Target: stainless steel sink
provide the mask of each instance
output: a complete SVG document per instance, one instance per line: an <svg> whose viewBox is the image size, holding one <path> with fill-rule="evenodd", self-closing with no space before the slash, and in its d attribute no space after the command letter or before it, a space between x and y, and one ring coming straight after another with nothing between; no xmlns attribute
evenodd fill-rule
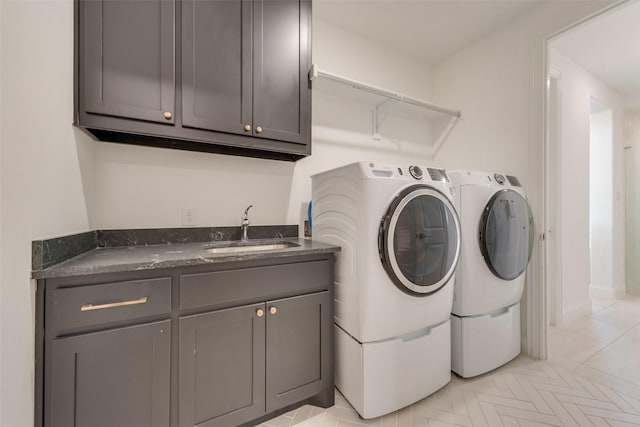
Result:
<svg viewBox="0 0 640 427"><path fill-rule="evenodd" d="M205 252L217 254L229 253L250 252L283 249L294 247L298 247L299 245L294 243L288 242L264 243L259 243L236 243L226 246L209 247Z"/></svg>

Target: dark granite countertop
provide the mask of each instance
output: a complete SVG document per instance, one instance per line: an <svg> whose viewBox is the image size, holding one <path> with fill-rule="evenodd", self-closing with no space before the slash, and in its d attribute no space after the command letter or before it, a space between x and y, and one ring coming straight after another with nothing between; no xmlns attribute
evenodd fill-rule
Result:
<svg viewBox="0 0 640 427"><path fill-rule="evenodd" d="M210 264L235 261L242 261L258 259L277 258L324 253L334 253L340 251L340 247L302 238L287 238L283 239L272 239L250 240L247 244L271 244L281 242L288 242L299 246L276 249L230 253L208 253L207 249L226 246L240 246L244 243L237 241L228 241L158 244L154 245L114 247L99 247L47 268L33 271L32 278L39 279L76 276L103 273L135 271Z"/></svg>

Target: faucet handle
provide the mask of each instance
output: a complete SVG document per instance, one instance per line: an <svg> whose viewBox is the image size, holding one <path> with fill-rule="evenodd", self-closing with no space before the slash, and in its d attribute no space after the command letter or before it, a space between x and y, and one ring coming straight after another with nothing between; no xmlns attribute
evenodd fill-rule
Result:
<svg viewBox="0 0 640 427"><path fill-rule="evenodd" d="M248 215L248 211L253 207L253 205L249 205L245 210L242 216L242 221L243 225L249 225Z"/></svg>

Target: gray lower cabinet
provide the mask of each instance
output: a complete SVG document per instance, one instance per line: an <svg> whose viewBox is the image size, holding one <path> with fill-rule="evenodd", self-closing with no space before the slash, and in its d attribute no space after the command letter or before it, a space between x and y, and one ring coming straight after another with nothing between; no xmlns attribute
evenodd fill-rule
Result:
<svg viewBox="0 0 640 427"><path fill-rule="evenodd" d="M306 403L327 407L334 404L333 337L333 253L270 259L226 262L206 265L40 279L37 284L36 335L35 427L225 427L253 425Z"/></svg>
<svg viewBox="0 0 640 427"><path fill-rule="evenodd" d="M333 353L325 350L331 348L330 344L333 319L330 293L324 292L267 302L266 343L266 411L270 412L310 397L327 388L332 388L333 380L333 373L330 369Z"/></svg>
<svg viewBox="0 0 640 427"><path fill-rule="evenodd" d="M332 353L321 350L330 348L332 314L330 293L321 292L184 317L180 319L180 427L218 427L239 425L263 415L305 400L333 386L331 366Z"/></svg>
<svg viewBox="0 0 640 427"><path fill-rule="evenodd" d="M50 365L45 383L49 389L46 422L50 426L105 427L169 427L171 320L57 339L52 341Z"/></svg>
<svg viewBox="0 0 640 427"><path fill-rule="evenodd" d="M212 427L223 426L235 426L264 414L265 354L265 327L264 304L258 304L184 317L180 319L179 392L179 418L181 427L192 426ZM259 309L263 315L256 315Z"/></svg>

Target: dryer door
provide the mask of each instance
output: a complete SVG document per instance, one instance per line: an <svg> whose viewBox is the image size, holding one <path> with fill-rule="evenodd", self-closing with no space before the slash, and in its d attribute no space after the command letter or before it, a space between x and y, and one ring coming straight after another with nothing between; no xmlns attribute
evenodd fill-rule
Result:
<svg viewBox="0 0 640 427"><path fill-rule="evenodd" d="M479 226L479 239L480 249L488 267L496 276L504 280L512 280L520 276L525 270L530 259L533 245L534 231L532 214L527 202L523 196L512 190L506 189L498 192L490 199L482 214Z"/></svg>
<svg viewBox="0 0 640 427"><path fill-rule="evenodd" d="M384 268L394 284L403 291L412 295L424 296L437 291L450 280L454 272L460 252L460 225L457 213L448 198L435 188L423 185L417 185L406 188L394 199L382 220L379 232L379 253Z"/></svg>

